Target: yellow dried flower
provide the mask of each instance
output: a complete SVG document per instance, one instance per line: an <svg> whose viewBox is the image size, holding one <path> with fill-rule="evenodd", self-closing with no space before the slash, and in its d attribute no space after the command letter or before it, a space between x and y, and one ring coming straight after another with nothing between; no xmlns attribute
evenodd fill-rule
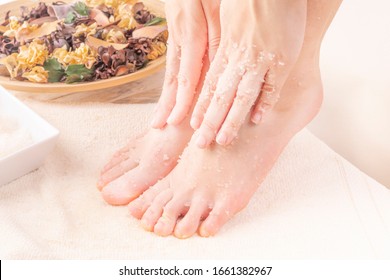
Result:
<svg viewBox="0 0 390 280"><path fill-rule="evenodd" d="M161 41L154 41L156 42L152 42L151 47L151 51L147 56L148 59L150 60L154 60L161 56L166 52L167 48L165 43Z"/></svg>
<svg viewBox="0 0 390 280"><path fill-rule="evenodd" d="M11 37L15 37L16 32L21 26L21 24L19 22L17 17L13 16L12 15L9 19L9 23L7 27L8 29L4 34L4 36ZM26 23L27 25L27 22Z"/></svg>
<svg viewBox="0 0 390 280"><path fill-rule="evenodd" d="M137 2L137 0L85 0L86 4L91 7L95 7L103 4L109 7L116 8L121 4L125 3L128 4L133 4Z"/></svg>
<svg viewBox="0 0 390 280"><path fill-rule="evenodd" d="M17 75L18 77L18 72L19 70L17 58L18 54L16 53L14 53L10 55L5 57L0 60L0 64L4 65L7 69L10 75L11 79L16 77Z"/></svg>
<svg viewBox="0 0 390 280"><path fill-rule="evenodd" d="M119 5L115 12L115 20L119 20L118 26L122 28L130 29L138 27L139 25L136 21L133 16L132 9L132 5L125 3L120 5Z"/></svg>
<svg viewBox="0 0 390 280"><path fill-rule="evenodd" d="M21 76L27 79L31 82L40 83L47 83L48 81L48 72L41 66L36 66L31 69L31 71L24 72Z"/></svg>
<svg viewBox="0 0 390 280"><path fill-rule="evenodd" d="M96 61L96 55L95 51L91 49L87 44L81 43L79 47L73 51L67 51L65 45L64 47L55 49L52 54L51 57L56 58L62 65L67 66L73 64L83 64L89 69L91 69L93 65Z"/></svg>
<svg viewBox="0 0 390 280"><path fill-rule="evenodd" d="M108 42L113 43L126 43L127 41L126 37L125 36L122 31L118 30L110 29L107 34L106 33L103 39Z"/></svg>
<svg viewBox="0 0 390 280"><path fill-rule="evenodd" d="M20 65L22 70L31 69L37 65L43 65L48 56L48 51L46 45L41 41L36 39L27 46L27 45L20 46L19 53L17 57L18 64Z"/></svg>
<svg viewBox="0 0 390 280"><path fill-rule="evenodd" d="M78 36L82 35L85 37L96 34L97 28L97 24L96 22L90 25L89 26L84 24L78 25L76 26L74 36L76 37L80 37Z"/></svg>

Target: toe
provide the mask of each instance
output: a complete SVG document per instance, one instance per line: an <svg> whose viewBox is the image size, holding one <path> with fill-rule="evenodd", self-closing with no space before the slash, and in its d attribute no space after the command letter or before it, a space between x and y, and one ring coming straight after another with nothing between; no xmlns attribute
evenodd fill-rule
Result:
<svg viewBox="0 0 390 280"><path fill-rule="evenodd" d="M159 235L162 236L166 236L171 235L176 225L177 221L179 217L184 211L186 207L183 205L185 204L183 199L172 199L164 208L163 214L158 221L154 228L154 232Z"/></svg>
<svg viewBox="0 0 390 280"><path fill-rule="evenodd" d="M161 216L162 215L164 206L170 201L172 197L172 193L170 189L167 189L159 194L153 201L149 208L146 211L141 220L141 224L145 229L149 231L153 231L155 225Z"/></svg>
<svg viewBox="0 0 390 280"><path fill-rule="evenodd" d="M127 172L135 168L139 165L139 161L133 158L127 158L126 160L122 160L116 165L104 173L102 173L98 182L98 188L99 190L103 189L106 185L123 175Z"/></svg>
<svg viewBox="0 0 390 280"><path fill-rule="evenodd" d="M199 228L199 235L203 237L207 237L215 235L226 222L229 221L233 214L229 207L225 204L223 205L216 205L205 220L202 223Z"/></svg>
<svg viewBox="0 0 390 280"><path fill-rule="evenodd" d="M154 181L151 181L150 177L141 169L138 167L131 170L123 175L117 179L111 182L107 185L103 189L101 193L105 201L110 204L115 205L127 205L132 201L137 198L147 189L155 183Z"/></svg>
<svg viewBox="0 0 390 280"><path fill-rule="evenodd" d="M175 228L174 233L175 236L182 239L190 237L195 234L199 226L202 216L207 212L208 208L206 201L203 199L194 199L191 204L190 209L180 222L178 222Z"/></svg>
<svg viewBox="0 0 390 280"><path fill-rule="evenodd" d="M156 197L159 194L164 190L168 188L168 185L163 182L165 181L159 181L156 185L150 188L146 191L140 196L129 204L128 207L131 215L137 219L141 219L145 212L150 206L153 201Z"/></svg>

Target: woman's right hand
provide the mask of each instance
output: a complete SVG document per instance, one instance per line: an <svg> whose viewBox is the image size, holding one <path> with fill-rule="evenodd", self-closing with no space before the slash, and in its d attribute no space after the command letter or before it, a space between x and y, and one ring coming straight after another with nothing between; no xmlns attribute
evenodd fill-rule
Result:
<svg viewBox="0 0 390 280"><path fill-rule="evenodd" d="M220 39L220 25L219 20L220 0L167 0L165 6L169 35L168 41L167 58L165 78L161 96L156 109L154 119L152 122L152 128L163 128L167 123L179 124L188 114L193 104L196 90L200 79L205 55L207 55L211 62L218 48Z"/></svg>

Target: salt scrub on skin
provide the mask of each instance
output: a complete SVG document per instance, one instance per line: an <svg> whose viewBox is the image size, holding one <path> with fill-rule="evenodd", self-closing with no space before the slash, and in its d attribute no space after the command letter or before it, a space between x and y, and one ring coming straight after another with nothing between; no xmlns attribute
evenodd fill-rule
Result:
<svg viewBox="0 0 390 280"><path fill-rule="evenodd" d="M22 126L18 120L14 117L6 115L2 115L0 111L0 159L5 157L26 147L33 142L32 136L30 132L26 127Z"/></svg>

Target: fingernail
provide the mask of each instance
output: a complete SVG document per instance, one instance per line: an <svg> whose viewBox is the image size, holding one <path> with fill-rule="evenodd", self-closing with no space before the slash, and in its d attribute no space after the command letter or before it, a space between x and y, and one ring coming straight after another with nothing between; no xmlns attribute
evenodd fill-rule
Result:
<svg viewBox="0 0 390 280"><path fill-rule="evenodd" d="M226 145L227 143L228 138L226 133L224 132L220 133L219 133L216 140L218 144L222 145Z"/></svg>
<svg viewBox="0 0 390 280"><path fill-rule="evenodd" d="M193 119L192 117L190 124L192 128L196 130L197 129L200 127L200 122L199 118L195 117Z"/></svg>
<svg viewBox="0 0 390 280"><path fill-rule="evenodd" d="M173 111L168 118L167 121L168 124L175 124L176 118L175 114L174 113Z"/></svg>
<svg viewBox="0 0 390 280"><path fill-rule="evenodd" d="M199 135L197 139L196 143L199 148L205 148L207 144L207 140L206 139L203 135Z"/></svg>
<svg viewBox="0 0 390 280"><path fill-rule="evenodd" d="M200 235L203 237L210 237L210 233L206 230L203 228L201 229L200 230Z"/></svg>
<svg viewBox="0 0 390 280"><path fill-rule="evenodd" d="M103 179L99 179L97 183L97 187L99 187L99 188L103 186L104 184L105 183L101 180Z"/></svg>
<svg viewBox="0 0 390 280"><path fill-rule="evenodd" d="M158 121L156 117L154 117L151 123L152 128L153 127L156 127L158 125Z"/></svg>
<svg viewBox="0 0 390 280"><path fill-rule="evenodd" d="M252 122L256 124L258 124L261 120L262 116L260 112L257 112L252 118Z"/></svg>

